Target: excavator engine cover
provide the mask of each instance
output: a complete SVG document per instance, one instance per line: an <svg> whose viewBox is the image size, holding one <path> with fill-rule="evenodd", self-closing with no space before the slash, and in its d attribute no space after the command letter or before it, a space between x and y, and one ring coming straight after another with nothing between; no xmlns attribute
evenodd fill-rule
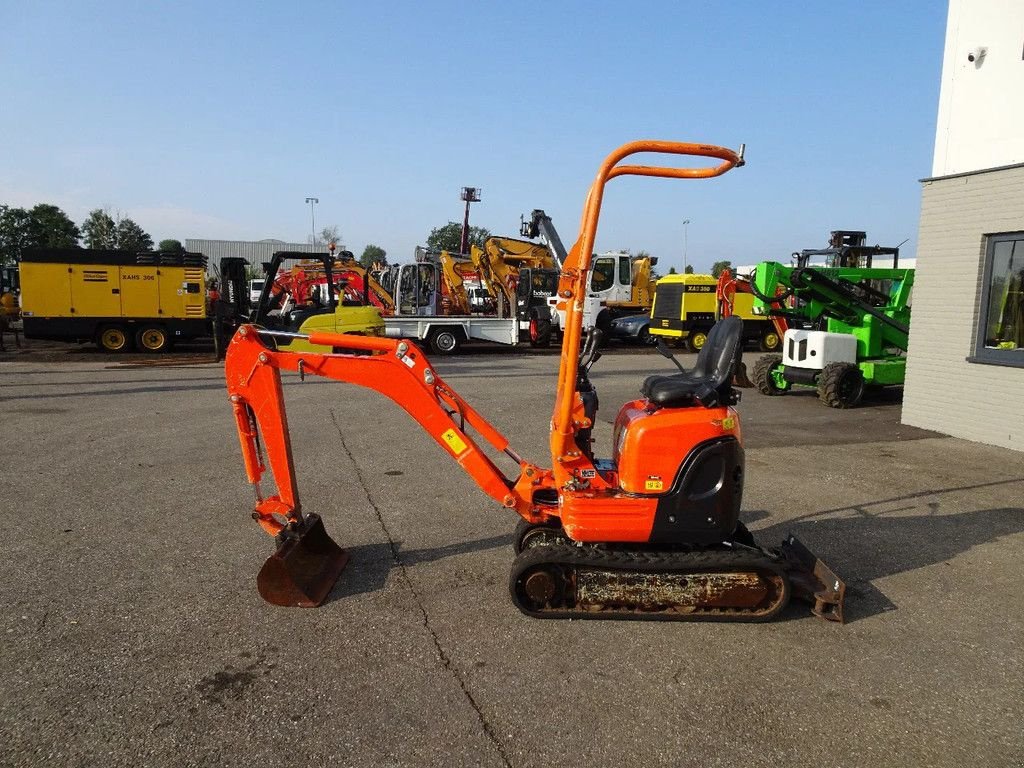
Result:
<svg viewBox="0 0 1024 768"><path fill-rule="evenodd" d="M270 604L287 607L315 607L321 604L330 592L348 562L349 555L334 542L327 533L320 517L315 514L306 514L302 523L289 526L277 536L278 548L266 561L257 577L257 584L260 595Z"/></svg>

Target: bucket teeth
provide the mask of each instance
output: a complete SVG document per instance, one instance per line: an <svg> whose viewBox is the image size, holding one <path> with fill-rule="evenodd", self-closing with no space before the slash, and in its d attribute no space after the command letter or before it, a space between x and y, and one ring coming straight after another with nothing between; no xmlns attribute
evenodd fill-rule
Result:
<svg viewBox="0 0 1024 768"><path fill-rule="evenodd" d="M348 562L349 555L329 537L319 516L314 514L305 515L302 523L288 528L279 537L277 550L266 560L257 577L258 590L263 599L274 605L289 607L316 607L325 600Z"/></svg>

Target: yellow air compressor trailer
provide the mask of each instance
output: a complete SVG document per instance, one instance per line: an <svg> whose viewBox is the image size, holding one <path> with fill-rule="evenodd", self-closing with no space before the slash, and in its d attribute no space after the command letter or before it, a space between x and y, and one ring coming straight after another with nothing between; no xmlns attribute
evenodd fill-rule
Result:
<svg viewBox="0 0 1024 768"><path fill-rule="evenodd" d="M120 251L71 248L31 250L25 253L20 265L24 334L26 338L79 342L93 341L103 350L114 352L127 351L134 346L145 352L165 352L175 341L210 335L211 325L207 310L206 283L206 257L201 254L135 253Z"/></svg>

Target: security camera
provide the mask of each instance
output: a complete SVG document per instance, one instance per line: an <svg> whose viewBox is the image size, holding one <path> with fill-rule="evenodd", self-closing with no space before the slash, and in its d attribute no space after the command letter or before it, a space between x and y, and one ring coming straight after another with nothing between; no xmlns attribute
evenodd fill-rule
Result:
<svg viewBox="0 0 1024 768"><path fill-rule="evenodd" d="M987 55L987 48L983 47L977 47L968 51L967 60L971 63L979 62Z"/></svg>

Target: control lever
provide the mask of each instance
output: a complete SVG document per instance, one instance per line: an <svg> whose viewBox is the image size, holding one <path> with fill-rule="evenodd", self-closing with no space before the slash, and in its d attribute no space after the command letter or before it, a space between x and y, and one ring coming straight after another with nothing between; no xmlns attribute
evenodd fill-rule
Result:
<svg viewBox="0 0 1024 768"><path fill-rule="evenodd" d="M670 360L679 370L682 374L687 374L688 372L676 359L662 339L658 338L655 345L658 352L664 357Z"/></svg>

